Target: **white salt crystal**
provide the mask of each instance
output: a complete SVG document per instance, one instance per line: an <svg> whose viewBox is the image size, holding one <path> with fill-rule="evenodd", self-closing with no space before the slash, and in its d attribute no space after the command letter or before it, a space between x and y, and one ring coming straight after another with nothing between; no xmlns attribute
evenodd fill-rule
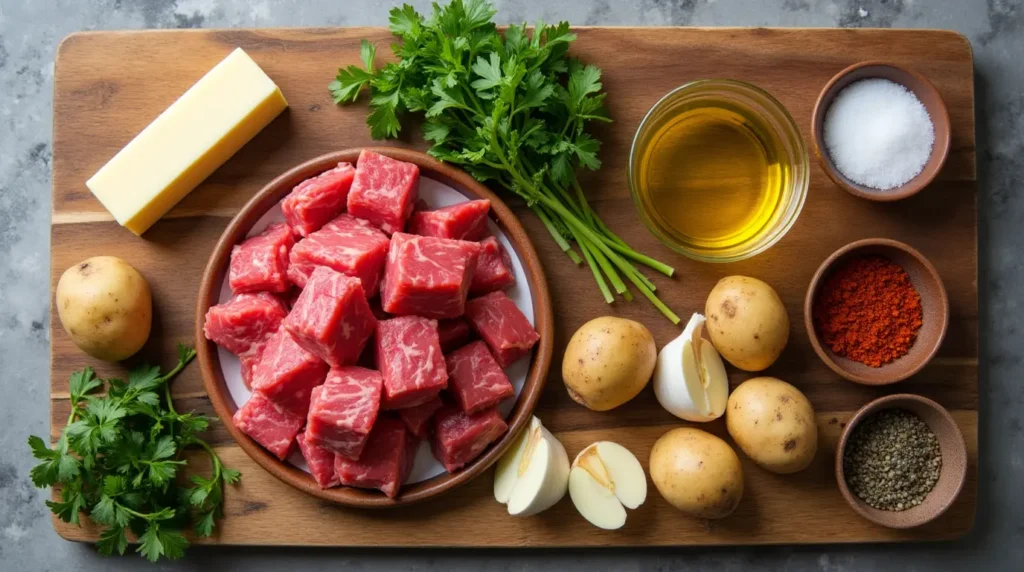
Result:
<svg viewBox="0 0 1024 572"><path fill-rule="evenodd" d="M934 127L926 109L914 94L901 85L886 79L868 79L855 82L845 88L836 96L826 114L823 129L824 142L830 157L840 172L855 183L880 190L888 190L901 186L919 174L929 159L935 138Z"/></svg>

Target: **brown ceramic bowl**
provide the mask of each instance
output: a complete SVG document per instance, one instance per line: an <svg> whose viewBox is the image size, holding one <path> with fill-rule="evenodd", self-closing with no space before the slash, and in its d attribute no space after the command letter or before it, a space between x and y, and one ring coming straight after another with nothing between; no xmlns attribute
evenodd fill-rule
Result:
<svg viewBox="0 0 1024 572"><path fill-rule="evenodd" d="M404 149L381 147L372 150L397 159L418 165L422 176L441 182L473 199L481 198L491 200L491 216L509 239L523 264L533 301L535 326L540 335L523 388L508 418L509 428L505 435L471 463L455 473L446 473L415 484L404 486L396 498L390 499L376 491L345 487L321 490L308 473L278 459L234 426L231 419L237 407L226 386L216 346L205 338L203 328L205 314L211 305L216 304L228 266L232 247L243 239L258 220L289 193L300 181L332 168L341 160L355 164L361 149L350 149L321 156L295 167L269 183L249 201L228 225L209 259L198 294L195 321L196 346L205 388L217 413L227 430L246 453L261 466L282 481L309 494L343 505L362 508L389 508L426 500L453 489L480 475L496 462L526 425L541 394L551 362L553 342L552 327L553 317L546 280L539 260L526 232L510 209L492 192L463 171L442 163L425 154Z"/></svg>
<svg viewBox="0 0 1024 572"><path fill-rule="evenodd" d="M839 187L856 196L875 201L893 201L903 199L915 194L932 182L942 168L950 148L950 122L947 109L938 91L930 81L920 74L892 63L877 61L867 61L852 65L836 74L826 85L819 96L813 112L812 125L815 152L825 172ZM845 87L859 80L872 78L887 79L904 86L920 100L929 114L935 130L935 139L930 157L920 173L902 186L884 191L861 185L850 180L839 171L831 159L825 146L823 133L825 116L833 100Z"/></svg>
<svg viewBox="0 0 1024 572"><path fill-rule="evenodd" d="M862 407L847 424L840 438L836 452L835 469L838 486L843 497L858 514L877 524L891 528L903 529L919 526L934 520L946 511L958 496L965 482L967 463L967 452L964 438L956 423L947 410L932 400L913 394L897 394L879 398ZM905 409L915 414L925 422L938 439L942 457L942 464L939 478L935 486L922 503L905 511L886 511L872 508L849 490L845 479L843 458L848 439L857 425L872 414L885 409Z"/></svg>
<svg viewBox="0 0 1024 572"><path fill-rule="evenodd" d="M844 246L828 257L820 266L814 275L808 288L804 304L805 327L814 350L829 368L848 380L865 385L887 385L903 380L920 371L938 351L948 327L949 314L947 294L937 270L920 252L905 244L891 239L864 239ZM869 255L883 256L902 266L909 275L914 287L920 295L923 315L922 326L918 331L916 339L907 354L880 367L872 367L837 355L820 340L814 324L813 306L819 288L832 269L847 259Z"/></svg>

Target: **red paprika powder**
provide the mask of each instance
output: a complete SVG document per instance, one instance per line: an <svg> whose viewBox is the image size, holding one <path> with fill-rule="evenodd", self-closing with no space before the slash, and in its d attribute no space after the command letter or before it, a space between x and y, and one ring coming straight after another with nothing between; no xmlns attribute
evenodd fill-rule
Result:
<svg viewBox="0 0 1024 572"><path fill-rule="evenodd" d="M834 353L872 367L879 367L906 354L914 342L922 323L922 311L919 294L913 286L907 273L901 266L882 256L868 256L846 260L826 278L819 290L814 303L813 318L818 335Z"/></svg>

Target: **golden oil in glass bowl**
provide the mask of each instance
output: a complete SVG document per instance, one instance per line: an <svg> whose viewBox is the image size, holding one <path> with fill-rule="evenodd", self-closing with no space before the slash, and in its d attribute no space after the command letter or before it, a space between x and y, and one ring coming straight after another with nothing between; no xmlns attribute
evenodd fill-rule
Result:
<svg viewBox="0 0 1024 572"><path fill-rule="evenodd" d="M765 92L749 84L727 80L703 80L684 85L665 96L648 113L637 131L631 152L629 178L632 195L643 220L655 235L675 250L699 260L718 262L741 260L763 251L779 240L794 223L806 198L809 166L806 149L793 120L779 102Z"/></svg>

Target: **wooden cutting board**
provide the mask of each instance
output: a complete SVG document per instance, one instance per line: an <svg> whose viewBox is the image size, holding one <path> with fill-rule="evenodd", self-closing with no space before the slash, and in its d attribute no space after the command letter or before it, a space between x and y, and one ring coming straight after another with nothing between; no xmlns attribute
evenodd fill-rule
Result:
<svg viewBox="0 0 1024 572"><path fill-rule="evenodd" d="M567 499L538 517L513 519L492 499L490 474L431 502L400 510L362 512L326 504L282 484L247 458L217 422L211 438L227 464L243 471L242 483L228 492L225 518L218 535L202 542L247 545L478 546L682 545L853 542L951 539L972 528L977 497L978 389L977 225L972 48L963 36L941 31L618 28L582 28L572 53L602 68L613 124L601 127L603 170L583 176L582 183L603 219L637 249L676 266L675 279L652 275L665 302L683 316L701 310L711 286L724 275L745 273L774 285L791 313L791 340L781 359L765 373L790 381L806 393L818 412L821 445L812 467L791 477L769 474L744 459L747 491L735 515L713 523L690 518L669 507L652 486L646 504L630 514L625 529L609 533L587 525ZM357 62L360 37L386 46L391 38L383 28L105 32L72 35L59 46L55 76L51 286L68 266L92 255L116 255L135 265L151 282L156 307L154 333L141 357L168 365L178 341L191 342L195 296L207 257L231 217L263 185L288 168L322 153L372 143L365 125L365 102L345 108L334 107L326 87L338 66ZM924 193L895 204L871 203L837 189L812 159L809 199L796 225L780 243L752 260L726 265L701 264L662 247L638 220L627 189L626 170L630 140L645 111L669 89L698 78L731 78L751 82L771 92L789 109L809 142L812 107L822 86L841 68L866 59L888 59L915 69L934 81L949 108L954 140L944 172ZM916 247L935 263L948 289L951 313L949 332L939 355L918 375L892 388L867 388L841 380L821 363L808 343L801 312L805 289L817 265L835 249L855 239L878 236L895 238ZM243 47L282 88L291 107L140 239L117 225L84 186L88 177L236 45ZM851 414L870 399L891 392L922 393L949 408L966 436L969 456L968 482L954 507L932 524L910 531L888 530L861 519L846 505L836 487L832 463L838 434ZM574 329L597 315L614 314L642 321L651 328L660 347L679 332L645 301L605 305L587 269L573 266L551 241L537 219L519 203L510 201L533 236L549 281L556 318L555 362L537 413L573 455L594 440L613 439L632 449L645 465L655 438L681 423L660 408L650 390L613 412L593 413L571 402L560 381L560 355ZM74 347L51 311L51 381L52 436L55 440L69 413L67 379L71 372L93 362ZM195 365L174 382L179 407L213 414ZM71 540L93 540L98 531L56 523L58 533ZM422 148L416 130L409 128L399 144ZM729 369L733 386L751 376ZM120 372L116 366L98 366L101 377ZM724 436L721 420L705 427Z"/></svg>

